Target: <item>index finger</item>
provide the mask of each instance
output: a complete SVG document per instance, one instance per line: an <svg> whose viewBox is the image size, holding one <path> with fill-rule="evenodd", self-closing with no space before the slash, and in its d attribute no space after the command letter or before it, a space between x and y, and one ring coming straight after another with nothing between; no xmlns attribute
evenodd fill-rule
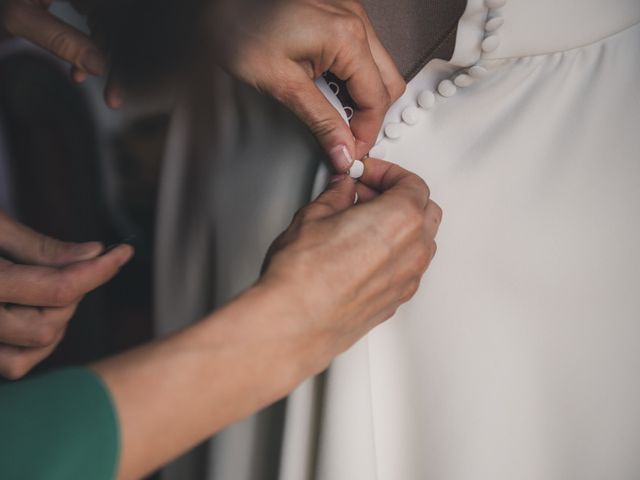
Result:
<svg viewBox="0 0 640 480"><path fill-rule="evenodd" d="M351 47L341 49L335 59L333 64L329 70L340 79L346 82L347 90L356 107L355 111L350 123L351 130L356 141L356 157L360 158L371 148L378 134L390 103L390 96L384 83L379 69L372 54L367 38L366 26L358 16L356 25L360 25L362 38L355 35L341 38L350 43ZM359 31L356 27L352 30Z"/></svg>
<svg viewBox="0 0 640 480"><path fill-rule="evenodd" d="M60 58L85 71L94 75L101 75L105 73L106 67L106 59L91 39L79 30L67 24L40 6L25 4L18 4L7 10L4 21L7 30L13 35L22 37L49 51Z"/></svg>
<svg viewBox="0 0 640 480"><path fill-rule="evenodd" d="M46 307L62 307L75 302L84 295L110 280L133 255L133 249L128 245L121 245L116 248L97 258L80 262L61 268L13 264L9 262L5 262L0 270L0 302L29 306Z"/></svg>
<svg viewBox="0 0 640 480"><path fill-rule="evenodd" d="M381 197L398 196L406 197L418 206L423 209L427 207L430 196L429 188L422 178L415 174L395 164L374 158L369 158L364 160L365 166L363 176L359 179L363 184L372 189L381 193Z"/></svg>

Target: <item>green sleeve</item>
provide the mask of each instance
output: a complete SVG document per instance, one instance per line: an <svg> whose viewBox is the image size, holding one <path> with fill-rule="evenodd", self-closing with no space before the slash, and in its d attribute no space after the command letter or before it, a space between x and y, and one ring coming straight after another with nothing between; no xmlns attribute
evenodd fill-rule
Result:
<svg viewBox="0 0 640 480"><path fill-rule="evenodd" d="M115 477L119 454L119 432L116 414L108 391L96 374L85 368L71 368L20 381L0 384L0 478L26 480L68 480L72 479L109 480Z"/></svg>

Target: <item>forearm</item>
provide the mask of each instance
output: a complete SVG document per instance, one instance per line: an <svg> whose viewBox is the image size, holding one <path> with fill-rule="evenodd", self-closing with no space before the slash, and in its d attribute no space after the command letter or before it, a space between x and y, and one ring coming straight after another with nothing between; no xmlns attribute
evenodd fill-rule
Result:
<svg viewBox="0 0 640 480"><path fill-rule="evenodd" d="M308 342L296 327L298 313L282 301L283 296L269 287L253 288L201 322L173 336L99 363L93 366L106 383L114 399L121 426L122 452L118 478L137 478L167 462L223 428L284 396L305 378L321 370L329 359L318 342Z"/></svg>

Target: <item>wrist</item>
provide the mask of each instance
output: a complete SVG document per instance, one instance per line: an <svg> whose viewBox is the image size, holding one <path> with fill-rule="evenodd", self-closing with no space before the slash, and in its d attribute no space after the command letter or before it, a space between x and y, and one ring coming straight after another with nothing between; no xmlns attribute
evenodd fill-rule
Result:
<svg viewBox="0 0 640 480"><path fill-rule="evenodd" d="M246 308L253 312L251 321L253 326L259 333L259 340L265 345L272 344L278 353L273 355L274 365L281 369L282 377L287 393L303 381L326 368L333 357L329 337L313 326L318 323L303 300L303 293L299 287L283 279L264 277L239 297L238 301L246 304Z"/></svg>

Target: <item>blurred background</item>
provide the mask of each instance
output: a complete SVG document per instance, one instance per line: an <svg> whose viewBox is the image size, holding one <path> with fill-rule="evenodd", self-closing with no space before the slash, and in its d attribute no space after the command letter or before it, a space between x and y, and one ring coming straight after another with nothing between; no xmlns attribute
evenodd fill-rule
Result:
<svg viewBox="0 0 640 480"><path fill-rule="evenodd" d="M124 241L134 244L137 251L134 260L108 286L89 295L82 303L60 348L38 368L45 369L64 364L86 362L123 349L151 338L151 284L155 210L158 177L174 96L169 89L145 96L140 95L130 98L121 110L108 110L103 101L104 79L92 77L79 86L70 81L68 65L21 39L5 39L0 46L0 207L32 228L55 237L73 241L100 240L107 245ZM85 20L67 2L55 2L52 11L81 30L86 31Z"/></svg>
<svg viewBox="0 0 640 480"><path fill-rule="evenodd" d="M256 279L269 244L290 221L292 213L309 200L322 154L307 129L279 104L230 78L214 65L215 28L207 31L212 41L195 42L193 15L202 13L200 0L131 2L114 0L102 3L110 54L118 59L116 71L126 74L124 106L115 112L104 105L103 92L107 79L90 77L79 86L70 79L68 65L22 39L0 38L0 208L21 222L47 235L70 241L101 240L106 246L126 241L136 247L136 255L113 281L84 298L57 351L29 374L61 366L83 364L126 349L190 324L236 295ZM277 479L285 405L284 400L225 431L150 478L168 480L208 479L212 480ZM66 22L87 33L86 20L68 2L58 1L49 9ZM233 1L233 15L240 13L252 0ZM189 60L204 57L199 66ZM182 72L181 78L172 78L173 71ZM136 13L129 5L141 5ZM185 18L171 14L183 11Z"/></svg>

